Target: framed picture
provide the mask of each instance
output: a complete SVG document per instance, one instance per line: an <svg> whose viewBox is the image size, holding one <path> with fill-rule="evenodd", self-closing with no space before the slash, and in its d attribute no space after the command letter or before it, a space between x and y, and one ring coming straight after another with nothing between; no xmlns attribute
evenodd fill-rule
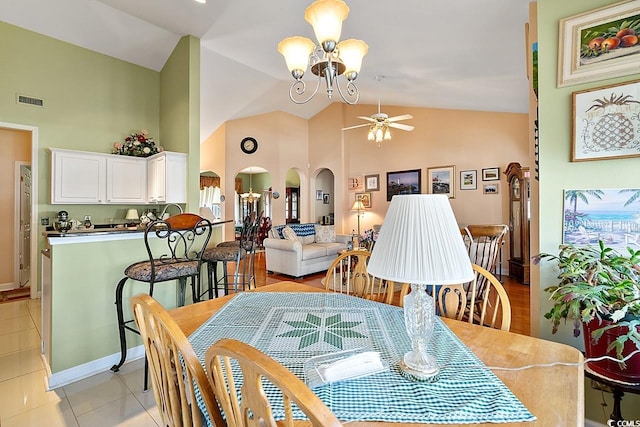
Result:
<svg viewBox="0 0 640 427"><path fill-rule="evenodd" d="M640 156L640 80L581 91L573 92L573 117L571 161L575 162Z"/></svg>
<svg viewBox="0 0 640 427"><path fill-rule="evenodd" d="M379 191L379 174L374 174L376 175L365 175L364 179L365 183L365 191Z"/></svg>
<svg viewBox="0 0 640 427"><path fill-rule="evenodd" d="M585 245L590 244L597 247L599 240L603 240L605 244L627 253L626 247L630 247L637 251L640 247L640 231L638 225L640 206L640 189L578 189L564 190L563 229L563 244Z"/></svg>
<svg viewBox="0 0 640 427"><path fill-rule="evenodd" d="M444 194L451 198L455 198L455 166L441 166L439 167L435 167L427 168L428 194Z"/></svg>
<svg viewBox="0 0 640 427"><path fill-rule="evenodd" d="M562 19L559 24L559 49L557 84L558 87L628 75L640 72L640 44L636 35L640 28L640 3L636 1L624 1Z"/></svg>
<svg viewBox="0 0 640 427"><path fill-rule="evenodd" d="M500 174L498 166L493 168L486 168L482 169L482 180L485 181L491 181L500 180Z"/></svg>
<svg viewBox="0 0 640 427"><path fill-rule="evenodd" d="M392 197L397 194L421 194L421 172L420 168L415 170L411 170L391 172L387 172L387 201L391 201Z"/></svg>
<svg viewBox="0 0 640 427"><path fill-rule="evenodd" d="M364 191L364 177L362 176L355 176L348 179L348 183L349 191L361 192Z"/></svg>
<svg viewBox="0 0 640 427"><path fill-rule="evenodd" d="M356 193L355 198L355 200L361 200L364 208L371 208L372 204L371 203L371 193L369 192L365 192L363 193Z"/></svg>
<svg viewBox="0 0 640 427"><path fill-rule="evenodd" d="M324 193L323 196L323 204L330 204L330 194L326 193Z"/></svg>
<svg viewBox="0 0 640 427"><path fill-rule="evenodd" d="M499 192L499 183L493 183L491 184L484 184L483 187L483 194L498 194Z"/></svg>
<svg viewBox="0 0 640 427"><path fill-rule="evenodd" d="M477 190L477 170L467 170L460 172L460 190Z"/></svg>
<svg viewBox="0 0 640 427"><path fill-rule="evenodd" d="M316 193L316 200L323 200L323 190L317 190Z"/></svg>

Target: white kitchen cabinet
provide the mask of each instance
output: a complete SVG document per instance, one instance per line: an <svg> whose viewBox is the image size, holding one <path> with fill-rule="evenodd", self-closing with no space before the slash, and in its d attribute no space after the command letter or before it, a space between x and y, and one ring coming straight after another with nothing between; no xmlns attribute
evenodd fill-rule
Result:
<svg viewBox="0 0 640 427"><path fill-rule="evenodd" d="M106 200L107 203L138 204L145 204L147 201L147 160L143 158L114 155L108 155L107 159Z"/></svg>
<svg viewBox="0 0 640 427"><path fill-rule="evenodd" d="M51 179L51 204L98 204L105 203L106 195L106 158L104 154L62 149L51 149L52 156Z"/></svg>
<svg viewBox="0 0 640 427"><path fill-rule="evenodd" d="M51 166L51 204L135 204L158 203L187 203L186 180L187 155L182 153L164 152L145 158L53 148L51 148L52 161Z"/></svg>
<svg viewBox="0 0 640 427"><path fill-rule="evenodd" d="M147 158L147 194L149 203L187 203L187 193L186 188L187 176L186 172L187 166L187 155L182 153L168 152L162 152Z"/></svg>

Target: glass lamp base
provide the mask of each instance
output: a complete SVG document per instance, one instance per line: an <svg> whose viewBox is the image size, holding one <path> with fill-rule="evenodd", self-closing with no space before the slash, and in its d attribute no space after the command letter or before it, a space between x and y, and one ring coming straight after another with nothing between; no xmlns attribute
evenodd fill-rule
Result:
<svg viewBox="0 0 640 427"><path fill-rule="evenodd" d="M436 365L434 361L432 366L424 370L420 370L409 367L402 359L399 366L402 373L412 379L419 381L436 381L437 377L440 372L440 368Z"/></svg>

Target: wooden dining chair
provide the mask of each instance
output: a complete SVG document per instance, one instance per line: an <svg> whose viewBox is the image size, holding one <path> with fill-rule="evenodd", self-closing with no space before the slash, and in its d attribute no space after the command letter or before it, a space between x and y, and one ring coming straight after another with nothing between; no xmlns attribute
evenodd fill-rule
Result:
<svg viewBox="0 0 640 427"><path fill-rule="evenodd" d="M511 323L511 306L508 295L502 285L496 277L484 268L475 264L471 264L476 275L468 288L466 284L442 285L434 285L428 289L434 298L436 311L438 315L505 331L509 331ZM409 292L409 284L404 284L401 290L400 296L401 306L405 295ZM481 281L485 283L484 289L480 294L476 290L476 284Z"/></svg>
<svg viewBox="0 0 640 427"><path fill-rule="evenodd" d="M328 269L326 274L322 281L327 291L342 293L384 303L391 304L394 296L394 282L383 280L373 276L368 273L366 267L372 252L364 250L352 250L340 254L332 263Z"/></svg>
<svg viewBox="0 0 640 427"><path fill-rule="evenodd" d="M151 381L155 400L165 426L191 426L200 427L204 425L202 414L196 402L194 384L196 384L208 413L209 418L214 426L226 426L224 422L209 381L200 362L187 338L163 306L149 295L141 294L132 297L130 301L134 317L142 337L150 370Z"/></svg>
<svg viewBox="0 0 640 427"><path fill-rule="evenodd" d="M303 381L282 365L256 348L237 340L225 338L218 341L207 350L205 357L205 366L217 399L223 411L228 427L248 427L252 426L271 427L278 425L293 426L292 409L292 401L306 415L313 426L320 427L342 426L340 421L322 401ZM285 420L276 424L270 403L263 389L263 380L267 380L277 387L282 393ZM237 363L242 374L240 378L232 369L232 363ZM242 380L242 385L238 396L237 385Z"/></svg>

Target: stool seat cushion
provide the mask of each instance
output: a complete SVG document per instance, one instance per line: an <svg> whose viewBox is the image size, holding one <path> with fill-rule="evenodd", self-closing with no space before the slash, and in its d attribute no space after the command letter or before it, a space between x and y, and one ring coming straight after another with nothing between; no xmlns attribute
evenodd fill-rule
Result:
<svg viewBox="0 0 640 427"><path fill-rule="evenodd" d="M237 246L215 246L217 247L208 248L204 251L203 256L203 260L208 261L235 261L238 256L238 251L240 251L240 259L243 259L246 255L246 250Z"/></svg>
<svg viewBox="0 0 640 427"><path fill-rule="evenodd" d="M198 274L198 268L199 264L197 260L175 259L160 260L158 259L154 261L155 267L155 275L154 282L159 282L177 279L179 278L192 276ZM124 274L131 279L146 282L152 282L151 267L151 261L143 261L131 265L126 268Z"/></svg>
<svg viewBox="0 0 640 427"><path fill-rule="evenodd" d="M239 239L234 241L227 241L221 242L217 244L217 247L239 247L240 243Z"/></svg>

